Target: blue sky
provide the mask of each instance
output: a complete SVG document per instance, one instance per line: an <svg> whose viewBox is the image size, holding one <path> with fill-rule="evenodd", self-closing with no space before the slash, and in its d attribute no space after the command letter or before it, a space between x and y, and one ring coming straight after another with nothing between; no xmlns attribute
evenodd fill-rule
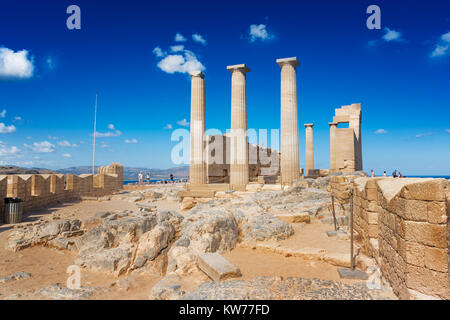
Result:
<svg viewBox="0 0 450 320"><path fill-rule="evenodd" d="M224 130L230 126L231 77L225 66L244 63L252 70L247 76L247 96L248 128L277 129L280 123L280 70L275 59L296 56L300 62L297 72L300 144L300 164L304 167L304 123L314 123L315 165L319 168L329 168L329 125L336 107L361 102L363 115L362 134L364 171L400 170L407 175L420 174L429 175L450 174L450 3L446 1L279 1L275 2L237 1L80 1L47 1L7 1L0 12L0 164L57 168L91 164L95 93L99 93L97 123L97 164L120 162L127 166L162 168L172 167L171 150L177 144L170 139L173 131L190 121L190 79L186 72L193 68L203 68L206 75L206 127ZM381 8L381 30L368 30L366 8L374 3ZM81 29L69 30L66 25L68 5L77 4L81 10Z"/></svg>

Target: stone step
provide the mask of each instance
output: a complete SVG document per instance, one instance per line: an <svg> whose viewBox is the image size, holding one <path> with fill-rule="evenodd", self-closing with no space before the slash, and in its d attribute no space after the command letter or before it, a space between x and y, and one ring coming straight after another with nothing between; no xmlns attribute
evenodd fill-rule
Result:
<svg viewBox="0 0 450 320"><path fill-rule="evenodd" d="M199 255L198 260L198 264L199 268L213 280L217 282L227 279L232 278L241 277L241 273L240 270L221 255L217 253L205 253Z"/></svg>

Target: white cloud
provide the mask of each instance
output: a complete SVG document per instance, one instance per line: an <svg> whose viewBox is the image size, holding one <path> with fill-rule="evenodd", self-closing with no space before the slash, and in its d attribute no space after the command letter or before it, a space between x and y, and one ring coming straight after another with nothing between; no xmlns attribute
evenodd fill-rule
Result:
<svg viewBox="0 0 450 320"><path fill-rule="evenodd" d="M428 136L430 136L433 134L430 132L426 132L428 133L424 133L418 134L414 137L419 138L420 138Z"/></svg>
<svg viewBox="0 0 450 320"><path fill-rule="evenodd" d="M68 153L64 153L62 156L66 158L71 158L72 156L72 155Z"/></svg>
<svg viewBox="0 0 450 320"><path fill-rule="evenodd" d="M54 70L55 68L56 67L54 62L52 58L50 57L48 57L46 61L47 65L50 70Z"/></svg>
<svg viewBox="0 0 450 320"><path fill-rule="evenodd" d="M163 128L169 130L173 129L173 126L170 124L168 124Z"/></svg>
<svg viewBox="0 0 450 320"><path fill-rule="evenodd" d="M446 33L441 36L441 39L442 41L450 43L450 31Z"/></svg>
<svg viewBox="0 0 450 320"><path fill-rule="evenodd" d="M444 130L448 133L450 133L450 129L446 129Z"/></svg>
<svg viewBox="0 0 450 320"><path fill-rule="evenodd" d="M59 139L59 137L48 135L48 139L57 140Z"/></svg>
<svg viewBox="0 0 450 320"><path fill-rule="evenodd" d="M386 134L388 131L384 129L379 129L375 131L374 134Z"/></svg>
<svg viewBox="0 0 450 320"><path fill-rule="evenodd" d="M193 34L192 37L193 41L200 43L204 45L206 45L206 41L202 35L198 34Z"/></svg>
<svg viewBox="0 0 450 320"><path fill-rule="evenodd" d="M251 24L249 30L250 42L254 42L258 40L264 41L273 38L274 36L270 34L269 33L266 28L266 25L262 24L257 25L255 24Z"/></svg>
<svg viewBox="0 0 450 320"><path fill-rule="evenodd" d="M0 118L5 118L7 110L6 109L2 109L4 110L0 112Z"/></svg>
<svg viewBox="0 0 450 320"><path fill-rule="evenodd" d="M122 132L116 129L114 125L113 124L109 124L107 129L112 130L104 133L96 131L96 137L100 138L107 137L113 137L122 135Z"/></svg>
<svg viewBox="0 0 450 320"><path fill-rule="evenodd" d="M73 144L66 140L62 140L64 141L61 141L57 143L59 146L66 147L78 147L78 145L77 144Z"/></svg>
<svg viewBox="0 0 450 320"><path fill-rule="evenodd" d="M153 49L153 54L157 57L162 57L166 55L166 52L165 52L158 46Z"/></svg>
<svg viewBox="0 0 450 320"><path fill-rule="evenodd" d="M33 59L28 59L28 50L23 50L15 52L8 48L0 48L0 77L13 78L28 78L32 77L34 69Z"/></svg>
<svg viewBox="0 0 450 320"><path fill-rule="evenodd" d="M133 138L131 140L127 139L126 138L125 143L130 144L136 144L138 143L137 139Z"/></svg>
<svg viewBox="0 0 450 320"><path fill-rule="evenodd" d="M167 73L172 74L176 72L182 73L186 73L199 70L202 71L206 69L200 61L199 61L194 53L188 50L184 50L184 56L180 54L174 55L169 55L159 62L157 65L160 69Z"/></svg>
<svg viewBox="0 0 450 320"><path fill-rule="evenodd" d="M436 45L435 48L430 55L432 57L439 57L444 56L449 52L450 44L450 31L442 35L441 36L439 41Z"/></svg>
<svg viewBox="0 0 450 320"><path fill-rule="evenodd" d="M41 142L37 142L33 143L33 145L24 144L25 147L37 153L50 153L55 151L55 145L47 141L43 141Z"/></svg>
<svg viewBox="0 0 450 320"><path fill-rule="evenodd" d="M0 156L9 156L14 155L20 152L20 149L15 146L11 146L10 148L7 148L4 144L0 143Z"/></svg>
<svg viewBox="0 0 450 320"><path fill-rule="evenodd" d="M12 133L16 131L16 127L13 125L8 126L3 123L0 123L0 133Z"/></svg>
<svg viewBox="0 0 450 320"><path fill-rule="evenodd" d="M178 42L184 42L188 40L182 35L183 34L178 33L175 36L175 41Z"/></svg>
<svg viewBox="0 0 450 320"><path fill-rule="evenodd" d="M170 48L172 52L179 52L184 50L184 45L177 45L175 46L171 46Z"/></svg>
<svg viewBox="0 0 450 320"><path fill-rule="evenodd" d="M22 119L22 117L18 116L17 115L14 119L14 121L21 121Z"/></svg>
<svg viewBox="0 0 450 320"><path fill-rule="evenodd" d="M436 45L436 46L432 53L431 52L431 57L438 57L446 55L448 50L450 46L448 45Z"/></svg>
<svg viewBox="0 0 450 320"><path fill-rule="evenodd" d="M385 34L381 38L387 42L394 41L402 41L402 37L401 39L402 34L399 32L386 27L385 29L384 27Z"/></svg>
<svg viewBox="0 0 450 320"><path fill-rule="evenodd" d="M177 124L185 127L189 127L189 122L185 119L182 120L177 122Z"/></svg>

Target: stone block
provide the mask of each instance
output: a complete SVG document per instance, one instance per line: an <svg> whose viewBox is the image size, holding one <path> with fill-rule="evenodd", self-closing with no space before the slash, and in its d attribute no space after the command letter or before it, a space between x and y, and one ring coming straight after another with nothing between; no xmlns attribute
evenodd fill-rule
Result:
<svg viewBox="0 0 450 320"><path fill-rule="evenodd" d="M366 189L366 199L368 200L377 201L378 199L378 191L375 189Z"/></svg>
<svg viewBox="0 0 450 320"><path fill-rule="evenodd" d="M405 282L407 287L411 289L415 290L428 295L437 296L443 299L450 299L448 273L439 272L411 265L408 264L406 268L406 275Z"/></svg>
<svg viewBox="0 0 450 320"><path fill-rule="evenodd" d="M427 217L428 222L432 223L441 224L447 223L447 219L448 219L447 215L445 202L442 202L434 201L432 202L428 202L427 205Z"/></svg>
<svg viewBox="0 0 450 320"><path fill-rule="evenodd" d="M415 183L404 186L401 191L401 196L406 199L424 200L433 201L445 201L445 187L447 183L445 179L434 179L432 180Z"/></svg>
<svg viewBox="0 0 450 320"><path fill-rule="evenodd" d="M423 245L416 242L408 241L404 241L405 247L405 251L403 256L406 262L413 265L420 267L424 267L425 265L425 250L426 246ZM400 248L399 252L403 251Z"/></svg>
<svg viewBox="0 0 450 320"><path fill-rule="evenodd" d="M205 253L199 255L198 260L198 264L199 268L213 280L217 282L221 280L232 278L241 277L241 273L239 269L228 261L224 257L217 253Z"/></svg>
<svg viewBox="0 0 450 320"><path fill-rule="evenodd" d="M378 224L378 214L377 212L373 212L369 211L367 212L367 216L368 220L367 218L368 223L374 225L374 224Z"/></svg>
<svg viewBox="0 0 450 320"><path fill-rule="evenodd" d="M426 201L410 200L402 198L398 198L396 201L396 213L403 218L407 220L420 221L427 221L428 212L427 203Z"/></svg>
<svg viewBox="0 0 450 320"><path fill-rule="evenodd" d="M431 224L423 222L404 221L405 233L405 240L410 241L414 241L422 243L426 245L435 247L444 248L448 248L447 235L447 225L441 225Z"/></svg>
<svg viewBox="0 0 450 320"><path fill-rule="evenodd" d="M448 263L449 265L448 249L437 248L429 247L425 247L424 253L424 257L425 267L432 270L449 273L448 272Z"/></svg>

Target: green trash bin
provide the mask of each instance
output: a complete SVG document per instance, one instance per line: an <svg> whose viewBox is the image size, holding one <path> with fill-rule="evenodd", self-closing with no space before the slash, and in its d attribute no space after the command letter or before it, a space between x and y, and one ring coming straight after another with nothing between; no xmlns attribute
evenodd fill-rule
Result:
<svg viewBox="0 0 450 320"><path fill-rule="evenodd" d="M22 199L20 198L5 198L5 204L4 221L6 224L10 224L19 223L22 221Z"/></svg>

